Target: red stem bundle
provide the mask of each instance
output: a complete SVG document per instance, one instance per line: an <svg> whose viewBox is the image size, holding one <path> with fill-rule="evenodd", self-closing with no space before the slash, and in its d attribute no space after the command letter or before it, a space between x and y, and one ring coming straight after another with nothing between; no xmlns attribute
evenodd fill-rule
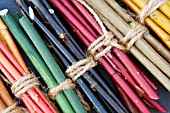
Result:
<svg viewBox="0 0 170 113"><path fill-rule="evenodd" d="M77 19L81 21L84 25L87 25L88 24L87 21L84 20L82 16L81 16L79 12L77 12L75 8L74 8L70 2L67 1L69 0L62 0L62 2L66 5L64 6L69 7L70 13L75 12L75 15L77 15ZM84 26L85 28L91 32L93 36L96 36L96 34L93 29L89 26Z"/></svg>
<svg viewBox="0 0 170 113"><path fill-rule="evenodd" d="M121 61L128 71L139 85L144 91L148 97L152 98L150 99L154 99L156 100L160 98L160 96L156 93L155 92L155 91L152 87L146 80L143 75L139 72L138 68L135 67L137 67L126 54L122 51L118 49L113 47L112 50L120 61Z"/></svg>
<svg viewBox="0 0 170 113"><path fill-rule="evenodd" d="M25 72L15 59L10 52L5 46L0 39L0 64L1 62L0 68L2 71L6 76L12 84L13 84L23 76L27 74ZM45 100L45 97L38 87L36 86L27 91L27 92L20 96L21 99L24 103L31 113L37 112L38 113L42 113L46 112L51 113L56 113L55 109L52 106L46 98Z"/></svg>
<svg viewBox="0 0 170 113"><path fill-rule="evenodd" d="M137 69L136 67L137 67L128 57L125 53L120 50L116 49L118 48L113 48L113 50L119 59L124 65L127 69L128 71L133 77L137 82L139 85L151 99L157 99L161 97L156 93L155 92L154 90L146 80L140 73ZM91 35L86 38L86 39L90 41L91 44L93 42L97 39ZM66 6L70 9L69 1L62 1L65 5ZM94 27L98 29L96 30L99 31L102 36L104 34L101 32L101 28L98 26ZM73 11L76 16L79 14L74 10L70 10L72 13ZM124 78L129 78L131 77L127 75L123 73L123 75L126 77ZM83 26L79 27L81 26L77 26L77 28L84 29ZM90 15L86 10L86 12L82 13L84 14L88 13ZM90 19L93 20L92 22L96 21L92 18ZM79 31L83 34L83 30ZM131 78L130 80L130 84L132 82ZM81 22L82 20L82 18L78 18L80 19ZM86 26L88 26L88 24L83 25ZM138 85L134 84L135 87ZM80 5L82 4L78 4L76 5ZM84 34L86 33L88 32L84 32ZM81 16L80 13L79 16ZM90 18L92 16L88 17ZM76 2L78 1L73 1ZM76 24L78 23L77 21ZM72 9L72 7L70 8ZM90 35L90 32L89 33Z"/></svg>

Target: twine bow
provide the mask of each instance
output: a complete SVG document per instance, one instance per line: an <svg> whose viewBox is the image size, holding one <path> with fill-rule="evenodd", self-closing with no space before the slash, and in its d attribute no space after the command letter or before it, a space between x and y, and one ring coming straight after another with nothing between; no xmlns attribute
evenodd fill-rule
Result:
<svg viewBox="0 0 170 113"><path fill-rule="evenodd" d="M79 61L71 65L66 71L67 72L65 72L68 77L72 78L73 81L75 81L85 72L93 67L95 67L97 64L94 59L90 56L85 59Z"/></svg>
<svg viewBox="0 0 170 113"><path fill-rule="evenodd" d="M107 47L106 48L102 50L97 54L94 56L94 59L97 61L103 56L107 53L110 52L111 48L114 47L115 47L122 50L126 50L126 48L122 45L118 44L118 40L114 38L114 36L112 32L106 32L106 33L97 39L90 45L88 49L87 49L90 54L94 55L99 49L100 48L103 46Z"/></svg>

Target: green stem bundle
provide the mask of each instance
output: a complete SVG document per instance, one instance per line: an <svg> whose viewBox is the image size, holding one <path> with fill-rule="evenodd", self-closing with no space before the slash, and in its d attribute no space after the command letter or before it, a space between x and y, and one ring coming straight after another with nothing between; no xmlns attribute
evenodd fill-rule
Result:
<svg viewBox="0 0 170 113"><path fill-rule="evenodd" d="M50 52L45 44L36 30L33 25L28 19L29 18L23 17L19 20L19 21L21 25L24 29L29 37L40 54L46 64L56 80L59 84L65 81L66 79L66 78L62 72L59 66ZM71 104L76 113L82 113L86 112L84 108L78 98L76 94L73 89L66 89L68 90L64 90L64 92L66 96Z"/></svg>

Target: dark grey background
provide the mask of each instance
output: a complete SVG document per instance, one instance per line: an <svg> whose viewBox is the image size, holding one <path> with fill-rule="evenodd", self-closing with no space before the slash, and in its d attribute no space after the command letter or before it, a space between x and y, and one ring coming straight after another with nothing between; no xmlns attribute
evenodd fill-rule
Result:
<svg viewBox="0 0 170 113"><path fill-rule="evenodd" d="M154 78L153 78L151 74L149 74L146 70L146 73L148 73L150 77L154 80L157 85L158 83L159 88L158 93L159 95L160 93L161 99L157 100L169 111L170 111L170 101L169 103L170 99L170 93L164 89L160 83ZM9 9L10 12L14 14L14 13L19 12L20 14L20 11L18 7L15 3L15 0L0 0L0 10L4 9L5 8ZM32 67L31 63L28 61L27 60L27 65L31 67ZM152 109L153 113L160 113L156 111ZM25 56L23 53L22 55L25 57ZM34 72L34 69L33 70Z"/></svg>

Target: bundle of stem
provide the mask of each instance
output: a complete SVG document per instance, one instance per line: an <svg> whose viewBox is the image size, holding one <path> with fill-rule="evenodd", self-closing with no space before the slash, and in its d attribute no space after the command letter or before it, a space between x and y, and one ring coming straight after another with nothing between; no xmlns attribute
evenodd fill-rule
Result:
<svg viewBox="0 0 170 113"><path fill-rule="evenodd" d="M62 14L66 18L68 23L70 22L70 26L71 24L72 28L75 28L84 35L87 39L84 39L84 38L81 34L77 32L82 41L84 41L85 45L88 46L89 46L89 41L90 43L94 41L95 37L94 39L93 35L84 27L88 25L82 25L80 21L79 20L79 19L82 20L79 18L77 18L75 17L74 12L71 7L70 9L68 4L66 4L66 3L66 1L61 1L62 2L65 2L65 3L64 3L67 8L68 6L69 10L71 11L68 11L68 9L64 8L64 5L61 4L63 3L60 3L60 1L57 1L50 0L53 4ZM107 67L108 68L105 68L111 76L111 72L112 73L111 71L114 71L112 69L113 63L110 64L110 67L109 66L108 61L106 64L105 60L108 59L107 60L110 62L113 56L110 57L105 55L105 57L106 59L104 59L102 58L99 60L104 68L107 65ZM128 95L126 91L125 90L124 88L124 92L125 91L127 95ZM120 85L119 82L116 82L116 83ZM113 80L117 79L119 78L116 78ZM122 80L122 84L124 83ZM122 88L124 87L119 86ZM138 108L140 109L139 106ZM133 99L132 101L134 101ZM102 33L101 34L102 36Z"/></svg>
<svg viewBox="0 0 170 113"><path fill-rule="evenodd" d="M169 91L170 89L170 81L168 77L170 76L166 69L165 68L169 69L170 67L169 63L159 55L144 39L147 38L152 37L150 34L147 34L143 36L146 38L142 39L142 38L138 40L135 42L134 46L131 47L129 51L148 69ZM120 40L124 37L122 36L127 34L126 33L132 28L110 7L108 5L105 1L101 0L98 1L98 2L94 0L93 1L85 0L95 9L104 17L105 21L104 21L106 25L113 33L118 34L116 38L117 38ZM133 21L131 24L135 24ZM114 20L112 19L113 17L114 19ZM162 73L163 72L165 73Z"/></svg>
<svg viewBox="0 0 170 113"><path fill-rule="evenodd" d="M162 25L166 25L168 28L169 30L169 26L167 25L170 25L170 18L165 17L164 15L165 14L170 17L169 11L170 9L170 5L167 3L166 3L158 8L160 9L156 11L158 12L155 14L156 13L152 13L150 17L148 17L145 19L145 23L155 32L166 45L170 48L170 43L169 39L170 37L170 33L164 29L162 28L165 28L160 25L164 24ZM146 4L147 0L145 0L145 2L138 0L140 1L132 0L123 0L123 2L131 8L136 14L140 14L140 8L144 6ZM163 20L166 20L161 18L167 18L166 21L167 19L168 23L165 21ZM162 11L164 14L163 14L159 11ZM162 24L158 24L161 22ZM141 5L138 4L140 3Z"/></svg>
<svg viewBox="0 0 170 113"><path fill-rule="evenodd" d="M0 39L0 49L1 47L0 54L1 55L0 62L0 67L1 71L2 71L11 83L12 84L13 84L23 76L27 76L28 72L27 74L24 70L16 60L10 52L5 46ZM34 87L30 89L23 94L18 98L20 98L31 113L35 112L42 113L47 111L51 113L57 113L57 112L51 104L43 94L37 86L34 86Z"/></svg>
<svg viewBox="0 0 170 113"><path fill-rule="evenodd" d="M64 74L62 72L60 68L52 55L48 49L38 33L34 27L29 21L26 17L23 17L19 20L21 25L24 29L31 40L38 51L45 62L49 69L52 73L56 79L58 83L60 83L66 80L66 78ZM66 89L68 90L64 90L65 94L69 100L71 104L76 112L80 112L82 113L86 112L84 108L78 99L78 98L73 89Z"/></svg>
<svg viewBox="0 0 170 113"><path fill-rule="evenodd" d="M94 82L94 79L90 77L90 74L89 76L87 72L83 77L88 81L90 85L94 85L93 89L95 89L102 97L103 95L103 99L106 99L107 102L112 105L114 104L114 102L109 96L103 89L95 80ZM46 18L47 19L49 24L53 26L54 25L56 24L52 17L48 13L48 11L43 8L43 6L40 2L39 0L32 0L32 2L36 5ZM64 41L64 42L73 53L74 54L79 58L77 59L82 59L83 57L79 51L75 48L73 44L70 40L69 38L65 37L63 41ZM75 58L68 52L67 51L64 47L63 47L62 51L68 60L72 63L76 62ZM69 63L63 58L61 54L55 47L52 42L50 43L53 48L62 60L63 62L66 66L67 68L69 65ZM90 70L93 76L95 76L95 78L101 82L105 87L107 91L109 90L103 82L96 74L94 70ZM45 26L40 25L40 22L36 21L39 19L35 18L34 20L37 24L37 25L41 27L41 28ZM111 96L121 105L122 108L122 106L118 100L115 96ZM62 27L63 27L62 22L61 24L60 20L57 20L58 24L59 22ZM94 103L94 98L92 101L92 102L96 108L96 103ZM98 112L105 112L103 111L102 111L97 107ZM45 30L46 33L49 30ZM53 27L56 31L58 30ZM55 45L59 48L61 48L57 46L59 45ZM108 93L112 95L114 94L110 93ZM59 36L62 34L58 34ZM81 80L77 80L78 82ZM95 81L95 85L93 84ZM56 41L53 42L57 43ZM64 30L66 29L64 28L63 28ZM74 41L75 46L76 45ZM92 100L92 97L90 97L91 98ZM80 51L82 51L81 49ZM51 21L52 20L54 21ZM119 108L119 105L118 106Z"/></svg>
<svg viewBox="0 0 170 113"><path fill-rule="evenodd" d="M5 22L11 32L23 49L32 62L35 67L42 77L48 86L50 88L51 88L55 87L58 83L59 81L60 83L65 80L64 79L59 77L58 79L58 77L59 73L55 73L54 76L52 74L42 58L40 56L37 51L33 46L31 42L30 42L25 34L20 27L14 20L12 16L7 12L6 13L6 14L1 16L4 22ZM61 108L63 112L68 113L77 111L81 111L84 112L84 108L83 108L74 92L73 93L72 89L69 89L64 91L67 96L67 98L65 97L64 93L58 93L55 97L56 100ZM69 103L73 104L73 108L72 107ZM56 69L60 72L60 69L55 68ZM82 109L77 109L77 108L81 108ZM60 81L56 80L59 79ZM75 111L73 110L74 107ZM68 100L66 99L68 98ZM69 102L70 100L70 103Z"/></svg>

